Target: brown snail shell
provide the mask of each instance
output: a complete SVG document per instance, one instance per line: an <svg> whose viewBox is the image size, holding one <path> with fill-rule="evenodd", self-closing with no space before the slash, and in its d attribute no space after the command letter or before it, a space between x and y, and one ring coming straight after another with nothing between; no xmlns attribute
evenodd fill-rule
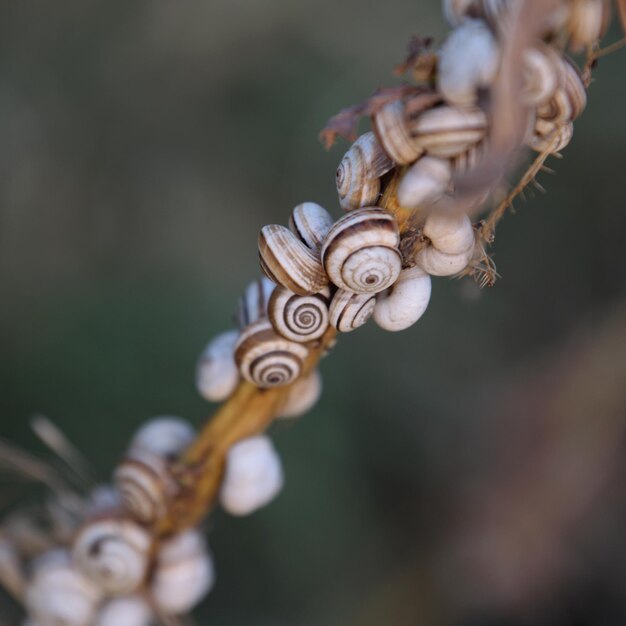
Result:
<svg viewBox="0 0 626 626"><path fill-rule="evenodd" d="M408 129L404 105L402 101L397 100L382 107L372 118L374 130L380 144L391 159L399 164L408 164L420 157L423 151L413 140Z"/></svg>
<svg viewBox="0 0 626 626"><path fill-rule="evenodd" d="M290 230L309 248L313 250L318 250L321 246L334 221L331 215L321 206L312 202L305 202L295 207L292 212L289 223Z"/></svg>
<svg viewBox="0 0 626 626"><path fill-rule="evenodd" d="M580 70L571 59L565 56L562 60L562 76L563 88L569 100L571 108L571 117L568 121L572 121L579 117L585 109L587 102L587 93Z"/></svg>
<svg viewBox="0 0 626 626"><path fill-rule="evenodd" d="M312 341L321 337L326 331L329 326L328 315L328 305L330 297L330 291L328 287L317 294L309 296L299 296L282 287L277 287L270 300L268 310L270 320L277 333L289 340L301 343Z"/></svg>
<svg viewBox="0 0 626 626"><path fill-rule="evenodd" d="M359 294L349 291L339 289L334 295L330 305L330 323L337 330L341 332L350 332L363 325L370 319L373 313L376 302L375 295L367 293L363 294Z"/></svg>

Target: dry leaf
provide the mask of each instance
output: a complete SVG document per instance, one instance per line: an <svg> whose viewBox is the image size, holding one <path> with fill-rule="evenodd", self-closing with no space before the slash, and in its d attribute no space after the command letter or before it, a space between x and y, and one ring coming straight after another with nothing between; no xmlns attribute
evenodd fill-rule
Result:
<svg viewBox="0 0 626 626"><path fill-rule="evenodd" d="M404 62L398 65L394 68L394 74L400 76L404 74L418 64L420 57L424 57L432 45L433 41L433 37L425 37L413 36L409 42L407 56ZM428 54L429 58L430 57L435 55Z"/></svg>

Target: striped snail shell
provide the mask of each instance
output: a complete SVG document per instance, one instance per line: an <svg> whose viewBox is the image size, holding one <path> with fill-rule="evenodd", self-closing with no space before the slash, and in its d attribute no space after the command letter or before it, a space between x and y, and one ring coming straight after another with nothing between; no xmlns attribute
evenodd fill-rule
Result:
<svg viewBox="0 0 626 626"><path fill-rule="evenodd" d="M357 293L374 293L382 291L395 282L401 269L402 261L398 247L400 240L398 226L394 217L389 213L375 207L369 207L353 211L345 215L334 224L329 233L322 249L322 262L330 280L339 288Z"/></svg>
<svg viewBox="0 0 626 626"><path fill-rule="evenodd" d="M279 225L269 225L262 228L258 243L261 268L267 277L274 282L287 288L299 295L308 295L317 293L328 284L328 278L324 271L317 254L311 250L286 228Z"/></svg>
<svg viewBox="0 0 626 626"><path fill-rule="evenodd" d="M330 305L329 313L331 325L340 332L350 332L363 325L369 320L373 313L376 301L374 294L358 294L340 289L334 295Z"/></svg>
<svg viewBox="0 0 626 626"><path fill-rule="evenodd" d="M235 360L240 370L241 375L249 382L261 388L265 388L288 385L299 377L305 360L310 350L303 344L291 341L281 336L274 330L270 321L265 319L253 323L243 331L235 348Z"/></svg>
<svg viewBox="0 0 626 626"><path fill-rule="evenodd" d="M166 541L160 546L154 574L151 585L151 596L156 607L162 612L168 615L174 615L186 613L202 600L212 587L215 580L215 572L212 558L208 550L202 533L196 529L192 529L179 534Z"/></svg>
<svg viewBox="0 0 626 626"><path fill-rule="evenodd" d="M234 330L230 330L216 336L205 348L199 358L196 368L196 386L201 396L209 401L216 402L225 400L235 389L239 380L239 372L234 360L234 348L240 332Z"/></svg>
<svg viewBox="0 0 626 626"><path fill-rule="evenodd" d="M570 38L569 41L571 49L575 52L579 52L592 45L602 38L606 32L610 23L611 13L610 3L604 0L570 0L569 5L569 19L566 27Z"/></svg>
<svg viewBox="0 0 626 626"><path fill-rule="evenodd" d="M310 296L299 296L282 287L277 287L270 300L268 310L269 318L277 333L289 340L302 343L318 339L324 334L329 326L328 315L328 305L330 298L330 290L327 286L320 293Z"/></svg>
<svg viewBox="0 0 626 626"><path fill-rule="evenodd" d="M565 57L561 59L563 88L569 101L571 108L571 119L566 121L572 121L579 117L586 107L587 101L587 92L579 69L571 59Z"/></svg>
<svg viewBox="0 0 626 626"><path fill-rule="evenodd" d="M383 149L392 160L401 165L411 163L421 156L424 151L413 140L408 130L407 119L403 102L399 100L387 104L374 114L372 121L375 134Z"/></svg>
<svg viewBox="0 0 626 626"><path fill-rule="evenodd" d="M309 248L313 250L318 250L321 246L334 221L331 215L321 206L313 202L305 202L295 207L292 212L289 223L290 230Z"/></svg>
<svg viewBox="0 0 626 626"><path fill-rule="evenodd" d="M106 593L113 595L123 595L131 593L138 589L144 581L147 573L151 543L150 534L143 527L128 519L101 519L86 524L79 532L73 544L73 556L74 562L81 572Z"/></svg>
<svg viewBox="0 0 626 626"><path fill-rule="evenodd" d="M100 609L94 623L94 626L149 626L152 619L152 612L148 604L145 599L139 596L130 596L111 599Z"/></svg>
<svg viewBox="0 0 626 626"><path fill-rule="evenodd" d="M536 123L534 135L527 141L528 145L534 150L541 153L546 152L553 153L557 153L564 149L570 142L573 136L574 128L573 123L559 125L539 118Z"/></svg>
<svg viewBox="0 0 626 626"><path fill-rule="evenodd" d="M460 106L470 106L476 103L479 89L491 86L499 67L500 53L495 37L485 22L479 19L467 19L453 30L444 43L439 54L438 71L438 86L441 93L449 103Z"/></svg>
<svg viewBox="0 0 626 626"><path fill-rule="evenodd" d="M238 328L242 329L259 319L267 316L267 306L272 293L276 285L269 279L265 277L260 278L248 284L243 294L237 304L235 315L235 321Z"/></svg>
<svg viewBox="0 0 626 626"><path fill-rule="evenodd" d="M142 426L134 435L129 448L129 455L136 453L142 453L153 454L167 459L176 457L194 440L196 432L189 422L181 418L169 416L160 416L151 419Z"/></svg>
<svg viewBox="0 0 626 626"><path fill-rule="evenodd" d="M367 132L359 137L352 145L341 161L336 173L336 182L341 207L345 210L350 210L375 204L380 191L380 177L392 169L395 164L386 154L373 132Z"/></svg>
<svg viewBox="0 0 626 626"><path fill-rule="evenodd" d="M24 602L30 618L36 623L45 626L51 625L74 626L91 626L101 594L97 586L72 565L69 552L63 549L55 549L44 554L33 562L31 579L26 588Z"/></svg>
<svg viewBox="0 0 626 626"><path fill-rule="evenodd" d="M310 411L320 397L322 388L322 380L321 375L318 370L315 370L307 376L300 378L294 382L290 388L286 399L279 410L278 418L296 418Z"/></svg>
<svg viewBox="0 0 626 626"><path fill-rule="evenodd" d="M451 183L452 175L452 164L449 159L441 159L436 157L424 156L411 166L402 179L398 187L397 194L398 201L402 207L411 208L426 207L438 199L446 190Z"/></svg>
<svg viewBox="0 0 626 626"><path fill-rule="evenodd" d="M523 103L528 106L538 106L544 104L551 99L559 83L560 77L559 73L562 61L557 52L549 46L543 45L526 49L523 53L523 62L524 84L522 95Z"/></svg>
<svg viewBox="0 0 626 626"><path fill-rule="evenodd" d="M475 107L462 109L445 105L428 109L410 121L410 130L416 143L429 155L447 158L458 156L483 140L486 134L487 126L487 116L480 108Z"/></svg>
<svg viewBox="0 0 626 626"><path fill-rule="evenodd" d="M373 318L377 325L388 331L400 331L410 327L418 321L428 307L431 293L431 276L419 267L415 267L403 269L398 279L389 291L377 295L373 314Z"/></svg>
<svg viewBox="0 0 626 626"><path fill-rule="evenodd" d="M224 509L231 514L239 516L248 515L269 503L280 491L284 483L281 461L270 439L266 436L256 436L241 441L232 446L228 452L223 482L220 494L220 501Z"/></svg>

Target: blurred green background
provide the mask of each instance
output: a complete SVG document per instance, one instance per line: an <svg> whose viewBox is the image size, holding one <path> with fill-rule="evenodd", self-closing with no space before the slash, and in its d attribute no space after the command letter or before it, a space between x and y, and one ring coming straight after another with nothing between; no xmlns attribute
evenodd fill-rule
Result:
<svg viewBox="0 0 626 626"><path fill-rule="evenodd" d="M539 176L550 192L520 203L498 230L495 261L503 277L492 290L480 291L469 281L435 280L430 310L415 328L394 336L371 326L343 338L322 367L326 392L315 410L297 423L280 423L272 430L286 469L286 489L272 506L246 520L212 516L209 539L217 561L218 585L196 613L198 624L233 626L515 625L520 624L607 625L626 623L626 500L624 490L626 435L626 191L626 51L601 61L588 106L563 161L550 161L557 174ZM210 410L194 390L194 360L211 336L230 326L233 303L257 272L256 233L267 222L285 223L294 204L313 199L338 214L333 172L347 144L325 153L316 135L331 114L366 97L378 86L398 82L390 75L412 34L443 36L445 29L438 2L323 0L314 3L290 0L130 0L42 2L23 0L0 4L0 435L37 452L27 421L36 411L48 415L73 439L105 480L136 426L153 415L174 413L200 424ZM7 481L0 486L0 505L9 506L26 498L28 490ZM0 623L12 623L13 609L7 599Z"/></svg>

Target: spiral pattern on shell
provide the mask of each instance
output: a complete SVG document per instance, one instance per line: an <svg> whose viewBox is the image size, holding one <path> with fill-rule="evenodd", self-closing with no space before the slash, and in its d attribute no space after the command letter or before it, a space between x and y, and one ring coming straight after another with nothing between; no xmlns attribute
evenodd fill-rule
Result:
<svg viewBox="0 0 626 626"><path fill-rule="evenodd" d="M328 314L328 302L330 298L330 291L328 287L318 294L311 296L299 296L282 287L277 287L273 294L268 306L269 319L277 333L290 340L297 342L307 342L320 338L329 327Z"/></svg>
<svg viewBox="0 0 626 626"><path fill-rule="evenodd" d="M338 290L335 294L331 302L329 312L331 325L340 332L350 332L363 325L370 319L374 311L376 300L374 295L370 294L357 294L343 290Z"/></svg>
<svg viewBox="0 0 626 626"><path fill-rule="evenodd" d="M389 157L398 164L407 164L413 162L422 155L424 151L412 138L408 130L404 102L397 100L382 107L372 118L374 131L381 145Z"/></svg>
<svg viewBox="0 0 626 626"><path fill-rule="evenodd" d="M339 288L356 293L376 293L385 289L395 282L401 270L402 262L401 255L398 248L400 240L398 226L394 217L390 214L377 207L369 207L350 212L338 220L330 231L322 249L322 262L331 281Z"/></svg>
<svg viewBox="0 0 626 626"><path fill-rule="evenodd" d="M249 382L261 388L268 388L286 385L297 379L302 371L303 363L310 351L305 345L288 340L277 333L268 319L258 321L243 330L235 349L235 358L242 376Z"/></svg>

